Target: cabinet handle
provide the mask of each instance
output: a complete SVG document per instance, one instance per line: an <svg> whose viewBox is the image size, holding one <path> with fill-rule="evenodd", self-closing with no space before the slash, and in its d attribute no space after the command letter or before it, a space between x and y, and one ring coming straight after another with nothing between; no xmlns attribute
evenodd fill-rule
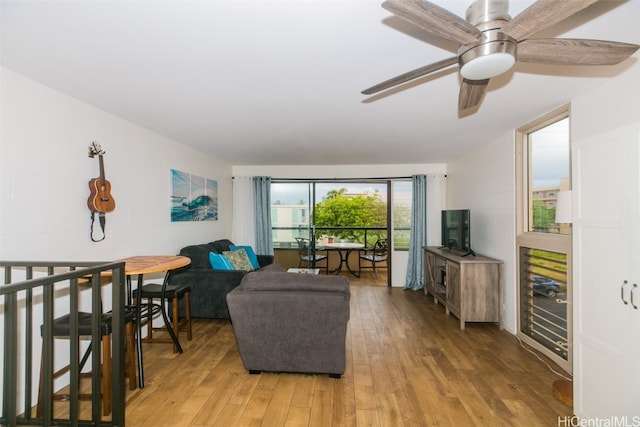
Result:
<svg viewBox="0 0 640 427"><path fill-rule="evenodd" d="M638 307L634 302L634 297L635 291L638 287L638 285L634 283L630 294L630 298L631 304L633 307L633 308L637 310L638 308Z"/></svg>
<svg viewBox="0 0 640 427"><path fill-rule="evenodd" d="M627 305L629 301L625 300L624 293L625 288L628 283L625 279L621 287L621 298L624 304Z"/></svg>

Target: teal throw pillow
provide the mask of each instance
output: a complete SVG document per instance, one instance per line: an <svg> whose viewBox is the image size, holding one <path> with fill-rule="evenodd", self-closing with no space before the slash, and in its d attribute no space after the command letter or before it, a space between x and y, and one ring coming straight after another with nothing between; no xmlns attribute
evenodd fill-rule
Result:
<svg viewBox="0 0 640 427"><path fill-rule="evenodd" d="M212 269L219 270L232 270L234 269L230 262L229 262L225 256L212 252L209 253L209 258Z"/></svg>
<svg viewBox="0 0 640 427"><path fill-rule="evenodd" d="M253 269L257 269L260 268L260 264L259 264L257 256L255 252L251 246L230 245L230 249L231 251L235 251L239 249L245 249L246 252Z"/></svg>

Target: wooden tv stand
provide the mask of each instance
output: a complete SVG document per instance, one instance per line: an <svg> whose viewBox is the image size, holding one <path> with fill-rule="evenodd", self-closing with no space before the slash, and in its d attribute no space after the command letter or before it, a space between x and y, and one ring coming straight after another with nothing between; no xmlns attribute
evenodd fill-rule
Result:
<svg viewBox="0 0 640 427"><path fill-rule="evenodd" d="M465 329L465 322L495 322L502 329L501 318L502 296L502 261L479 255L474 256L468 255L463 257L462 254L452 250L423 246L425 275L425 294L434 296L434 302L444 304L447 316L450 312L460 320L460 329Z"/></svg>

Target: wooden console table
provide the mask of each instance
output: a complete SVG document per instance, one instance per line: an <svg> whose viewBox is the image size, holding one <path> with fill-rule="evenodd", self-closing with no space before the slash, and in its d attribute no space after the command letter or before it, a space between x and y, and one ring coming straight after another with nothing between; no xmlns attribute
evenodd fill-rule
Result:
<svg viewBox="0 0 640 427"><path fill-rule="evenodd" d="M465 322L496 322L501 330L502 284L502 261L479 255L474 256L470 255L464 256L452 250L423 246L425 275L425 294L433 294L434 302L444 304L447 315L451 313L460 319L460 328L465 329Z"/></svg>

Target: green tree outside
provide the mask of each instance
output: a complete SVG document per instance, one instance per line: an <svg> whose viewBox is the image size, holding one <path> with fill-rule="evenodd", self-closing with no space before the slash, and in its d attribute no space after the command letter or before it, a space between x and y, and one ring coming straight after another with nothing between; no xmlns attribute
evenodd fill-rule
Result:
<svg viewBox="0 0 640 427"><path fill-rule="evenodd" d="M555 207L549 209L542 200L533 200L533 227L534 231L541 232L548 232L548 230L552 229L555 224Z"/></svg>
<svg viewBox="0 0 640 427"><path fill-rule="evenodd" d="M393 227L394 231L393 240L394 249L398 249L400 248L408 250L410 238L411 214L411 207L404 205L394 205L393 216Z"/></svg>
<svg viewBox="0 0 640 427"><path fill-rule="evenodd" d="M315 208L315 227L336 227L343 228L380 227L387 228L387 201L382 201L376 193L370 194L348 195L346 187L338 190L331 190ZM338 239L352 240L367 245L373 245L378 238L386 238L386 230L376 230L367 232L368 243L364 241L365 230L336 230L319 231L319 234L329 233Z"/></svg>

